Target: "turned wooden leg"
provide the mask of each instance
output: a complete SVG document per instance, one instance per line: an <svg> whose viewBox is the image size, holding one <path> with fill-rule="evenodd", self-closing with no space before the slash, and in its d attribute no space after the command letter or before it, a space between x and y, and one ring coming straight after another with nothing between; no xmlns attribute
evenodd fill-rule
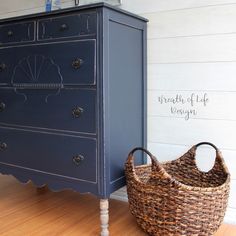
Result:
<svg viewBox="0 0 236 236"><path fill-rule="evenodd" d="M101 199L100 202L100 212L101 228L101 236L109 236L109 232L108 228L109 224L108 225L109 221L109 203L108 199Z"/></svg>

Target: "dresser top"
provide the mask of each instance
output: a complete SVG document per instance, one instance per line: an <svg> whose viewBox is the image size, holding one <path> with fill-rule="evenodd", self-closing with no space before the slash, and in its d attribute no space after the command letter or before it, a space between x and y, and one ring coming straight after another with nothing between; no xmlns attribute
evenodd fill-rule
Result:
<svg viewBox="0 0 236 236"><path fill-rule="evenodd" d="M44 12L26 15L8 18L2 19L1 18L0 23L12 22L13 21L22 20L40 17L49 16L54 16L65 13L70 13L77 12L81 10L95 9L98 8L108 8L115 11L120 12L124 14L141 20L146 22L148 21L147 19L135 14L119 8L103 2L99 2L101 3L97 3L84 5L72 7L58 10L54 10L50 12Z"/></svg>

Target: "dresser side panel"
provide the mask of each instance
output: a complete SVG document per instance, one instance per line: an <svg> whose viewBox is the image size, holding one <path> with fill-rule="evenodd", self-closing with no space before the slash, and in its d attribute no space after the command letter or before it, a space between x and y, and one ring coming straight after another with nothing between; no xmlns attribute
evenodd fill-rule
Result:
<svg viewBox="0 0 236 236"><path fill-rule="evenodd" d="M108 24L108 37L107 48L108 46L106 65L107 77L104 75L105 95L105 110L106 114L105 123L105 152L106 158L109 168L107 171L108 187L107 191L109 194L125 184L124 171L124 165L129 152L133 148L139 146L146 147L146 88L146 49L145 45L146 23L139 20L115 13L110 10ZM143 157L139 152L136 156L136 163L139 164L143 163Z"/></svg>

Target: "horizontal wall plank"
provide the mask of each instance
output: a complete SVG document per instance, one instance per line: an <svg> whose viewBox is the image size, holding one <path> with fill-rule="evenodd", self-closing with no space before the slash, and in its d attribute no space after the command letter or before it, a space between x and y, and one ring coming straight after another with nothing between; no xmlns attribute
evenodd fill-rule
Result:
<svg viewBox="0 0 236 236"><path fill-rule="evenodd" d="M148 30L148 38L182 37L183 36L198 35L221 34L236 33L236 13L236 4L233 5L215 6L204 8L194 8L186 10L160 12L151 13L143 14L143 16L149 19Z"/></svg>
<svg viewBox="0 0 236 236"><path fill-rule="evenodd" d="M205 7L215 5L229 4L233 4L236 3L236 1L234 0L196 0L175 0L173 3L173 0L146 0L145 2L142 0L122 0L122 8L138 13L154 12L163 11L177 10L179 9L188 8Z"/></svg>
<svg viewBox="0 0 236 236"><path fill-rule="evenodd" d="M236 123L236 114L235 110L236 92L209 92L203 91L199 92L193 91L159 91L151 90L148 94L148 106L149 116L159 116L176 117L181 118L187 120L194 118L195 119L205 119L234 120Z"/></svg>
<svg viewBox="0 0 236 236"><path fill-rule="evenodd" d="M181 63L186 62L190 63L195 62L218 62L220 61L225 62L232 61L236 61L236 34L232 35L221 35L205 36L178 38L158 39L148 40L148 62L153 64L158 63Z"/></svg>
<svg viewBox="0 0 236 236"><path fill-rule="evenodd" d="M33 0L12 0L10 5L9 2L10 1L1 1L0 4L0 15L9 13L10 12L23 11L23 10L36 8L44 6L45 2L45 0L31 1Z"/></svg>
<svg viewBox="0 0 236 236"><path fill-rule="evenodd" d="M0 19L18 16L31 14L35 13L44 12L45 10L45 0L36 1L26 0L15 0L10 4L6 1L4 1L0 2ZM62 4L61 6L62 8L66 8L75 6L74 4L74 0L61 0ZM99 0L80 0L80 5L84 5L86 4L100 2ZM105 0L105 2L107 2L113 5L118 5L120 1L121 0Z"/></svg>
<svg viewBox="0 0 236 236"><path fill-rule="evenodd" d="M35 13L44 12L45 10L45 6L43 5L41 6L30 8L14 11L8 12L9 13L4 13L0 14L0 19L8 18L12 17L19 16L27 15ZM62 2L62 8L66 8L74 6L73 2L72 1L68 1L66 2Z"/></svg>
<svg viewBox="0 0 236 236"><path fill-rule="evenodd" d="M226 213L224 219L224 223L229 224L231 224L236 225L236 208L227 208Z"/></svg>
<svg viewBox="0 0 236 236"><path fill-rule="evenodd" d="M231 179L232 179L236 180L236 160L235 155L236 157L236 152L234 151L226 150L222 150L222 154L225 160L227 166L231 175ZM236 197L235 198L236 200Z"/></svg>
<svg viewBox="0 0 236 236"><path fill-rule="evenodd" d="M236 136L236 122L231 121L209 120L200 120L194 119L187 121L182 118L180 119L176 118L156 117L148 117L148 142L154 142L170 144L187 145L189 146L196 143L204 141L208 141L216 144L219 148L224 149L236 150L236 142L235 144Z"/></svg>
<svg viewBox="0 0 236 236"><path fill-rule="evenodd" d="M151 90L201 90L207 90L214 91L218 90L225 91L236 91L235 81L236 71L236 62L228 62L224 63L210 63L174 64L152 64L148 66L148 89Z"/></svg>
<svg viewBox="0 0 236 236"><path fill-rule="evenodd" d="M90 4L100 2L105 2L112 5L120 5L120 1L122 0L101 0L103 1L99 0L80 0L79 2L79 6L80 5ZM74 2L74 0L73 0L73 4Z"/></svg>
<svg viewBox="0 0 236 236"><path fill-rule="evenodd" d="M232 208L236 208L236 199L235 201L236 197L236 180L232 180L231 182L230 189L230 194L229 199L228 206Z"/></svg>
<svg viewBox="0 0 236 236"><path fill-rule="evenodd" d="M174 160L178 158L188 151L194 143L190 145L175 145L156 143L149 142L148 144L148 148L151 153L156 156L158 160L162 162ZM214 163L215 158L215 151L210 147L204 145L204 146L197 151L196 160L198 168L204 171L207 171L211 169ZM236 181L236 151L231 151L222 149L221 151L224 159L231 175L231 179L235 179Z"/></svg>
<svg viewBox="0 0 236 236"><path fill-rule="evenodd" d="M46 0L31 1L33 0L12 0L10 5L8 1L1 1L0 4L0 15L9 13L14 12L27 10L36 8L43 7L44 9L45 1ZM64 3L73 2L73 0L61 0L63 6Z"/></svg>

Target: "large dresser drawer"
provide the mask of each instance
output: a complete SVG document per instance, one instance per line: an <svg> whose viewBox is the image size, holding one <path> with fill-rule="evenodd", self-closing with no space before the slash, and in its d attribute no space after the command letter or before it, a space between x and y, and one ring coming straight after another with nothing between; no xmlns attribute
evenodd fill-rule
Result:
<svg viewBox="0 0 236 236"><path fill-rule="evenodd" d="M35 24L32 20L32 22L23 22L19 23L7 24L0 25L0 45L15 43L20 43L25 42L34 41L35 31Z"/></svg>
<svg viewBox="0 0 236 236"><path fill-rule="evenodd" d="M93 182L97 182L97 153L96 148L97 144L95 139L84 138L71 136L39 133L35 132L17 130L5 128L0 128L0 163L4 163L11 165L32 169L66 177L80 179L86 181Z"/></svg>
<svg viewBox="0 0 236 236"><path fill-rule="evenodd" d="M92 133L92 134L96 133L96 90L76 89L62 89L58 88L52 89L20 89L0 89L0 123L14 124L15 125L25 127L23 126L41 128L72 131L75 132Z"/></svg>
<svg viewBox="0 0 236 236"><path fill-rule="evenodd" d="M89 13L84 13L66 16L56 17L44 19L38 21L38 40L46 40L53 39L66 38L77 37L81 36L92 35L96 33L96 12L91 12Z"/></svg>
<svg viewBox="0 0 236 236"><path fill-rule="evenodd" d="M64 43L55 43L38 45L37 47L32 45L27 45L19 47L4 48L0 49L0 84L6 84L26 86L34 84L46 84L77 85L94 85L95 83L96 41L94 40L81 40L79 41L75 41Z"/></svg>

